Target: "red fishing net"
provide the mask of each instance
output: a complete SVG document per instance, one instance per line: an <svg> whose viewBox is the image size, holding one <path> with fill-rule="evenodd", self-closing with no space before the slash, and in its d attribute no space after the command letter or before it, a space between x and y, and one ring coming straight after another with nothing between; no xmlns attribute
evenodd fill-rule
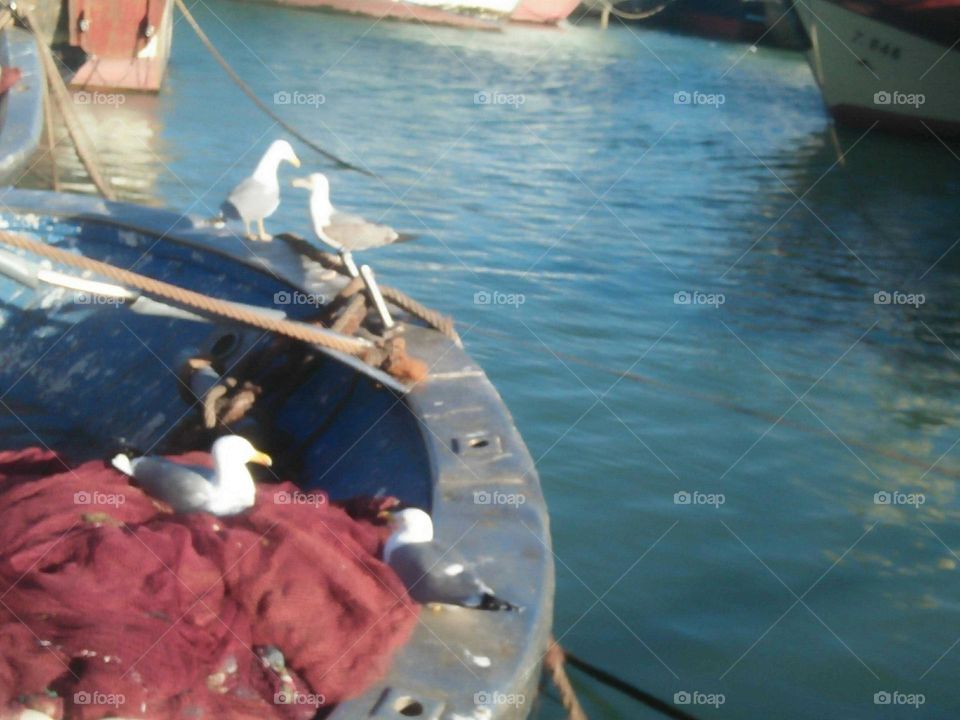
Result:
<svg viewBox="0 0 960 720"><path fill-rule="evenodd" d="M60 718L140 717L161 718L306 718L358 693L384 674L396 650L406 641L416 621L416 609L396 575L378 559L383 530L328 503L322 494L304 494L292 485L260 486L256 506L236 517L218 518L207 514L173 515L113 470L95 461L68 470L54 454L38 450L0 453L0 719L28 706ZM178 460L208 465L206 454L191 454Z"/></svg>

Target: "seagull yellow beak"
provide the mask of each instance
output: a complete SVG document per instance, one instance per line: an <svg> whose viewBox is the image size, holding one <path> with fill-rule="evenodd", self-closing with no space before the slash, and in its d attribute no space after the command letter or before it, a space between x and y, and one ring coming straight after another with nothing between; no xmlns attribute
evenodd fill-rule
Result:
<svg viewBox="0 0 960 720"><path fill-rule="evenodd" d="M299 168L301 166L301 162L297 156L293 155L289 160L290 164L291 164L295 167Z"/></svg>
<svg viewBox="0 0 960 720"><path fill-rule="evenodd" d="M294 178L291 183L292 187L300 188L309 190L313 188L308 178Z"/></svg>
<svg viewBox="0 0 960 720"><path fill-rule="evenodd" d="M262 465L268 467L272 466L273 462L271 457L267 454L259 451L257 451L250 460L250 462Z"/></svg>
<svg viewBox="0 0 960 720"><path fill-rule="evenodd" d="M377 519L383 521L388 521L391 517L391 513L387 510L381 510L377 515Z"/></svg>

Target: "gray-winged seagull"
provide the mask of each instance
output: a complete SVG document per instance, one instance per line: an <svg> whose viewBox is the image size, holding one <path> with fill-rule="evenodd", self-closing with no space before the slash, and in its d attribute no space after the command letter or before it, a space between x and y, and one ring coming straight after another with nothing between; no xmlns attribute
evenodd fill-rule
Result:
<svg viewBox="0 0 960 720"><path fill-rule="evenodd" d="M384 246L400 240L401 236L392 227L370 222L359 216L337 210L330 201L329 180L321 173L313 173L305 178L297 178L292 181L293 186L310 191L309 207L314 232L319 240L335 250L340 254L348 270L353 277L357 277L359 273L352 259L352 252Z"/></svg>
<svg viewBox="0 0 960 720"><path fill-rule="evenodd" d="M152 496L167 503L177 512L205 511L219 516L236 514L254 505L256 492L254 481L247 467L248 462L270 466L272 462L269 456L259 451L245 438L234 435L227 435L216 440L211 447L214 469L177 463L160 457L147 456L132 458L125 454L117 454L112 461L113 466L121 472L133 478L139 486Z"/></svg>
<svg viewBox="0 0 960 720"><path fill-rule="evenodd" d="M280 163L286 161L299 168L300 162L289 142L282 140L275 140L269 147L258 163L253 174L236 185L221 206L221 212L224 219L243 221L247 238L267 241L273 239L265 230L263 221L274 213L280 204L280 188L277 175ZM253 221L257 223L259 235L251 234L250 225Z"/></svg>
<svg viewBox="0 0 960 720"><path fill-rule="evenodd" d="M392 533L384 547L384 562L391 566L404 583L411 597L421 604L437 603L486 610L517 610L516 606L497 597L492 589L481 579L465 568L464 564L451 556L451 550L438 547L433 538L433 524L429 515L421 509L407 508L399 511L384 511L382 515L388 518Z"/></svg>

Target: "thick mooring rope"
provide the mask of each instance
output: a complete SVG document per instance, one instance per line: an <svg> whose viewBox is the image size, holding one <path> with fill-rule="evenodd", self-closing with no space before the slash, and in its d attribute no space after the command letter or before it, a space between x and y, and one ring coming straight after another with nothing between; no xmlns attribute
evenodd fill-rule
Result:
<svg viewBox="0 0 960 720"><path fill-rule="evenodd" d="M326 150L291 126L265 104L231 66L213 44L195 19L183 0L175 0L176 5L201 42L207 50L243 93L264 113L291 135L321 155L332 161L340 168L351 170L372 177L377 177L371 171L353 164Z"/></svg>
<svg viewBox="0 0 960 720"><path fill-rule="evenodd" d="M373 347L372 343L339 335L330 331L283 319L277 319L260 312L218 299L61 249L16 233L0 231L0 243L21 249L59 263L101 275L119 283L197 310L239 323L355 356L362 355Z"/></svg>

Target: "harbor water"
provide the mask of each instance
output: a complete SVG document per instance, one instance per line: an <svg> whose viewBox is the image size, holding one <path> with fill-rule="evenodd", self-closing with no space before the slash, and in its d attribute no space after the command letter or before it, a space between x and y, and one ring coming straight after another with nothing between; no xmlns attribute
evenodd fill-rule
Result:
<svg viewBox="0 0 960 720"><path fill-rule="evenodd" d="M895 138L867 130L833 134L803 55L618 26L602 32L591 19L561 30L512 27L501 33L471 32L213 0L193 8L198 20L244 79L286 120L326 147L380 177L330 170L334 204L419 235L418 240L363 255L383 280L456 317L464 342L502 393L539 467L551 513L557 574L555 634L567 649L698 716L709 718L952 718L960 714L960 557L957 480L960 475L960 294L960 151L936 141ZM158 97L93 95L80 110L124 196L208 217L282 129L255 110L212 60L184 22L177 23L167 85ZM571 670L590 717L634 719L654 715ZM287 185L297 172L285 168L283 205L267 228L308 234L305 195ZM561 717L560 705L547 696L535 711L540 718ZM315 153L297 145L304 167L329 168ZM58 151L60 171L70 173L75 159Z"/></svg>

